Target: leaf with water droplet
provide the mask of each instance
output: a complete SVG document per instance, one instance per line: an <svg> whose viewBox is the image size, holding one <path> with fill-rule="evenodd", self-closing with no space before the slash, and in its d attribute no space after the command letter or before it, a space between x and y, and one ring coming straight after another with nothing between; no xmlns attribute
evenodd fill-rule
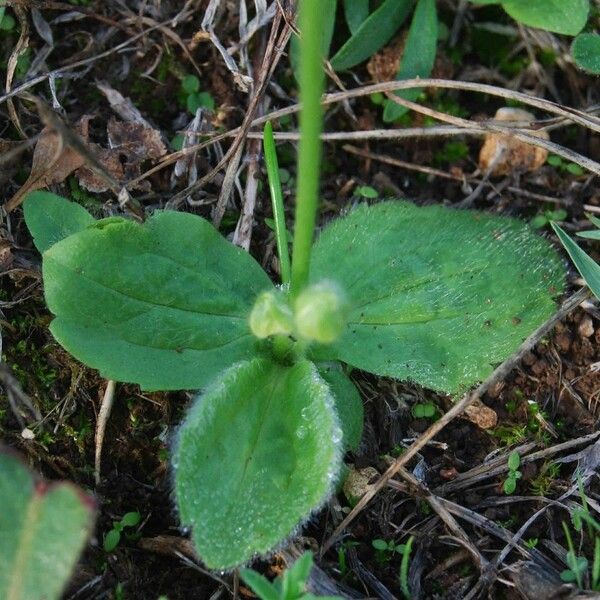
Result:
<svg viewBox="0 0 600 600"><path fill-rule="evenodd" d="M285 538L328 497L340 467L341 434L332 396L312 363L304 360L292 366L283 366L264 359L256 359L231 367L195 401L178 434L174 455L175 469L175 490L182 523L192 527L193 539L202 560L212 569L231 569L271 550Z"/></svg>
<svg viewBox="0 0 600 600"><path fill-rule="evenodd" d="M325 228L316 243L312 254L311 279L315 282L324 279L334 280L345 290L350 306L348 323L340 338L330 345L314 345L311 351L312 357L321 360L338 360L379 375L412 380L427 387L450 393L457 393L488 376L496 365L512 354L529 334L554 313L554 299L564 288L564 267L560 258L548 242L518 220L472 211L454 210L439 206L418 207L407 202L385 202L371 206L362 206Z"/></svg>

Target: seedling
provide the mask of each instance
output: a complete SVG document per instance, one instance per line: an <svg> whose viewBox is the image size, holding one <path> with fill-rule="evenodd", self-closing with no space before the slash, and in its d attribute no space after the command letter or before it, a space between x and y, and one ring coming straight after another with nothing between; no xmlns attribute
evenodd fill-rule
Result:
<svg viewBox="0 0 600 600"><path fill-rule="evenodd" d="M338 547L338 566L341 576L344 577L349 571L347 560L346 553L349 548L359 546L359 542L351 540L344 540Z"/></svg>
<svg viewBox="0 0 600 600"><path fill-rule="evenodd" d="M423 403L418 403L412 406L411 411L412 415L417 419L426 418L433 418L437 415L438 411L437 406L432 402L427 402Z"/></svg>
<svg viewBox="0 0 600 600"><path fill-rule="evenodd" d="M379 562L384 564L388 562L393 558L395 553L402 554L405 549L405 544L396 544L393 540L387 541L383 539L372 539L372 545L376 552L376 560Z"/></svg>
<svg viewBox="0 0 600 600"><path fill-rule="evenodd" d="M580 176L584 174L584 171L581 166L575 163L569 162L565 162L560 156L554 155L549 155L546 162L550 165L565 173L569 173L576 176ZM559 217L551 219L559 221L564 219L564 217L560 218ZM566 211L565 214L566 217Z"/></svg>
<svg viewBox="0 0 600 600"><path fill-rule="evenodd" d="M186 107L191 114L195 115L198 108L205 108L213 111L215 107L215 101L212 95L208 92L201 92L200 81L198 77L194 75L186 75L181 82L181 98Z"/></svg>
<svg viewBox="0 0 600 600"><path fill-rule="evenodd" d="M337 596L316 596L306 591L307 583L313 563L312 553L305 553L288 569L273 582L255 571L248 569L241 570L240 575L244 581L261 600L312 600L319 598L326 600L343 600Z"/></svg>
<svg viewBox="0 0 600 600"><path fill-rule="evenodd" d="M141 516L139 512L135 511L136 512L129 512L124 515L120 521L114 521L112 529L108 531L104 538L103 547L105 552L109 553L114 551L120 542L122 534L126 528L134 527L140 522Z"/></svg>
<svg viewBox="0 0 600 600"><path fill-rule="evenodd" d="M357 390L346 374L346 365L380 375L411 381L456 396L484 378L519 347L525 337L555 312L554 298L564 287L562 262L549 244L518 220L473 212L391 201L362 206L324 228L314 243L319 178L322 86L320 1L302 0L299 26L303 33L299 76L302 105L293 250L290 272L277 287L253 258L224 239L206 220L188 213L157 211L142 224L118 216L96 221L80 206L43 191L31 194L25 204L25 219L43 258L45 298L54 318L50 328L56 339L72 354L108 379L138 384L145 390L202 389L177 434L172 455L174 491L182 524L191 527L196 550L209 568L229 570L277 547L332 494L338 479L344 451L360 443L363 407ZM275 217L281 265L288 253L285 229ZM274 194L274 205L281 215L281 194Z"/></svg>
<svg viewBox="0 0 600 600"><path fill-rule="evenodd" d="M379 195L378 191L374 188L370 186L360 186L356 188L355 193L357 196L368 199L376 199Z"/></svg>
<svg viewBox="0 0 600 600"><path fill-rule="evenodd" d="M410 590L408 577L409 573L410 557L414 540L414 536L410 536L402 551L402 557L400 569L400 584L403 595L407 600L410 600L412 596Z"/></svg>
<svg viewBox="0 0 600 600"><path fill-rule="evenodd" d="M521 460L518 451L512 451L508 458L508 473L503 485L503 490L505 494L509 495L514 493L516 489L518 479L522 478L522 474L519 468Z"/></svg>
<svg viewBox="0 0 600 600"><path fill-rule="evenodd" d="M583 579L588 567L588 562L586 558L582 556L578 556L575 550L572 538L567 524L563 520L562 524L569 550L566 555L566 561L569 569L562 571L560 576L562 581L569 583L576 582L578 587L581 589L583 588Z"/></svg>
<svg viewBox="0 0 600 600"><path fill-rule="evenodd" d="M555 210L546 210L542 213L535 216L531 221L531 226L536 229L540 229L548 225L553 221L563 221L567 216L567 212L563 209L559 209Z"/></svg>

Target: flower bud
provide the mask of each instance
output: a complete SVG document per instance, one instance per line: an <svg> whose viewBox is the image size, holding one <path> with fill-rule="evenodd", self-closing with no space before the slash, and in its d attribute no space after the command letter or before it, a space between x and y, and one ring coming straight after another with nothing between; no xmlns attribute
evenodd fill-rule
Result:
<svg viewBox="0 0 600 600"><path fill-rule="evenodd" d="M256 300L251 312L249 319L250 328L253 334L258 338L262 339L274 335L290 335L293 330L293 317L291 309L286 301L286 299L280 292L274 291L268 291L260 294Z"/></svg>
<svg viewBox="0 0 600 600"><path fill-rule="evenodd" d="M334 341L340 336L346 325L347 309L347 304L344 293L338 285L330 281L323 281L308 287L300 293L295 302L295 318L296 330L301 338L326 344Z"/></svg>

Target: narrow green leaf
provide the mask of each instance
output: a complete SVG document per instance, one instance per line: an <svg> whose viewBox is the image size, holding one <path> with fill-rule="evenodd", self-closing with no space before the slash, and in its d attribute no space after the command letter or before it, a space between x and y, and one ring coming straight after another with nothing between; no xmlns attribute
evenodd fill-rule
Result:
<svg viewBox="0 0 600 600"><path fill-rule="evenodd" d="M438 30L438 23L435 0L418 0L402 57L399 71L395 79L402 80L416 78L427 78L431 73L435 60L437 50ZM385 104L384 115L384 121L389 122L396 120L409 110L388 99ZM419 88L397 91L396 96L415 102L421 92Z"/></svg>
<svg viewBox="0 0 600 600"><path fill-rule="evenodd" d="M564 270L561 260L548 242L534 233L521 221L470 211L453 210L438 206L419 207L403 202L386 202L371 206L362 206L325 228L316 242L311 263L311 278L315 281L331 278L345 290L351 306L348 325L340 338L330 346L315 346L312 351L314 359L338 360L379 375L411 380L433 389L456 393L487 377L496 365L514 352L526 336L549 317L555 309L553 298L563 290Z"/></svg>
<svg viewBox="0 0 600 600"><path fill-rule="evenodd" d="M582 33L577 36L572 44L571 51L573 57L577 65L582 69L593 74L600 74L600 35L593 33Z"/></svg>
<svg viewBox="0 0 600 600"><path fill-rule="evenodd" d="M194 542L201 558L212 569L229 569L248 561L255 555L269 552L285 538L328 497L340 467L341 432L329 389L310 362L303 361L289 367L278 365L262 358L232 366L194 403L179 432L174 454L175 490L182 523L192 527Z"/></svg>
<svg viewBox="0 0 600 600"><path fill-rule="evenodd" d="M273 585L269 582L267 578L251 569L240 569L240 575L243 580L261 600L281 600L280 596Z"/></svg>
<svg viewBox="0 0 600 600"><path fill-rule="evenodd" d="M574 242L556 223L552 223L553 228L571 258L577 269L595 296L600 299L600 265L597 263Z"/></svg>
<svg viewBox="0 0 600 600"><path fill-rule="evenodd" d="M313 564L313 558L311 552L306 552L295 561L293 565L286 570L281 577L283 581L282 587L287 591L286 598L299 598L305 590L306 586Z"/></svg>
<svg viewBox="0 0 600 600"><path fill-rule="evenodd" d="M413 5L413 0L384 0L381 5L364 20L358 29L340 49L331 60L332 67L336 70L349 69L370 57L387 43L393 36L407 17Z"/></svg>
<svg viewBox="0 0 600 600"><path fill-rule="evenodd" d="M337 0L322 0L323 21L324 20L323 26L322 51L323 58L327 59L330 53L330 49L334 31L337 6ZM295 34L291 39L290 44L290 62L297 80L298 78L298 73L300 52L299 39Z"/></svg>
<svg viewBox="0 0 600 600"><path fill-rule="evenodd" d="M261 291L272 288L272 284L260 266L246 253L229 243L204 219L190 214L165 211L156 213L142 225L132 221L118 218L106 219L56 244L44 253L43 270L46 301L55 318L50 328L57 340L78 359L101 372L105 378L140 384L144 389L197 389L203 387L223 368L254 355L256 341L249 330L248 314L255 299Z"/></svg>
<svg viewBox="0 0 600 600"><path fill-rule="evenodd" d="M584 238L587 239L600 240L600 230L591 230L589 231L585 231L579 232L577 233L578 237Z"/></svg>
<svg viewBox="0 0 600 600"><path fill-rule="evenodd" d="M369 0L344 0L344 10L346 22L351 33L355 34L364 21L369 17Z"/></svg>
<svg viewBox="0 0 600 600"><path fill-rule="evenodd" d="M581 32L587 21L590 7L589 0L503 0L502 5L505 11L514 19L528 26L534 27L561 34L574 36Z"/></svg>
<svg viewBox="0 0 600 600"><path fill-rule="evenodd" d="M8 453L0 452L0 560L0 597L4 600L54 600L59 598L90 532L93 519L93 502L73 485L66 483L56 483L48 484L36 481L21 462Z"/></svg>
<svg viewBox="0 0 600 600"><path fill-rule="evenodd" d="M39 252L43 253L54 244L71 235L83 230L96 221L94 217L80 205L49 192L41 191L35 191L28 194L23 206L26 224L33 237L34 243Z"/></svg>
<svg viewBox="0 0 600 600"><path fill-rule="evenodd" d="M328 384L334 399L343 434L343 448L354 451L358 450L361 441L364 421L364 407L358 390L343 370L339 363L334 362L318 365L320 375Z"/></svg>

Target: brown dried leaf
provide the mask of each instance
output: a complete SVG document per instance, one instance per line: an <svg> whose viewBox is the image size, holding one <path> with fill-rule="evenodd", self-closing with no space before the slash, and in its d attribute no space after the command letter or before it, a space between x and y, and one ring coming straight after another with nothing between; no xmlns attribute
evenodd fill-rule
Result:
<svg viewBox="0 0 600 600"><path fill-rule="evenodd" d="M44 127L34 151L31 171L29 177L17 193L4 205L7 212L14 210L24 199L27 193L64 181L70 174L84 164L84 158L70 147L64 146L62 138L56 131Z"/></svg>
<svg viewBox="0 0 600 600"><path fill-rule="evenodd" d="M113 149L118 150L120 154L124 155L128 163L140 163L146 160L156 160L163 156L167 153L167 149L161 138L160 132L153 128L147 127L140 123L136 122L121 122L111 117L108 123L107 130L110 144Z"/></svg>
<svg viewBox="0 0 600 600"><path fill-rule="evenodd" d="M492 176L501 176L516 172L534 171L544 164L548 156L548 151L542 148L531 145L506 135L493 133L485 135L485 140L479 155L479 168L485 172L489 170ZM535 116L529 112L519 108L501 108L496 113L494 119L508 126L517 122L535 122ZM531 130L530 134L539 138L549 140L549 134L543 130Z"/></svg>
<svg viewBox="0 0 600 600"><path fill-rule="evenodd" d="M105 149L96 144L89 144L89 148L93 151L98 161L111 176L120 183L124 182L125 178L125 174L118 153L111 149ZM75 175L83 188L91 192L98 193L105 192L110 189L109 183L100 175L87 165L84 165L75 171Z"/></svg>
<svg viewBox="0 0 600 600"><path fill-rule="evenodd" d="M463 416L470 421L479 427L485 430L494 428L497 425L498 419L497 413L492 409L487 406L480 400L476 399L473 403L466 408Z"/></svg>

